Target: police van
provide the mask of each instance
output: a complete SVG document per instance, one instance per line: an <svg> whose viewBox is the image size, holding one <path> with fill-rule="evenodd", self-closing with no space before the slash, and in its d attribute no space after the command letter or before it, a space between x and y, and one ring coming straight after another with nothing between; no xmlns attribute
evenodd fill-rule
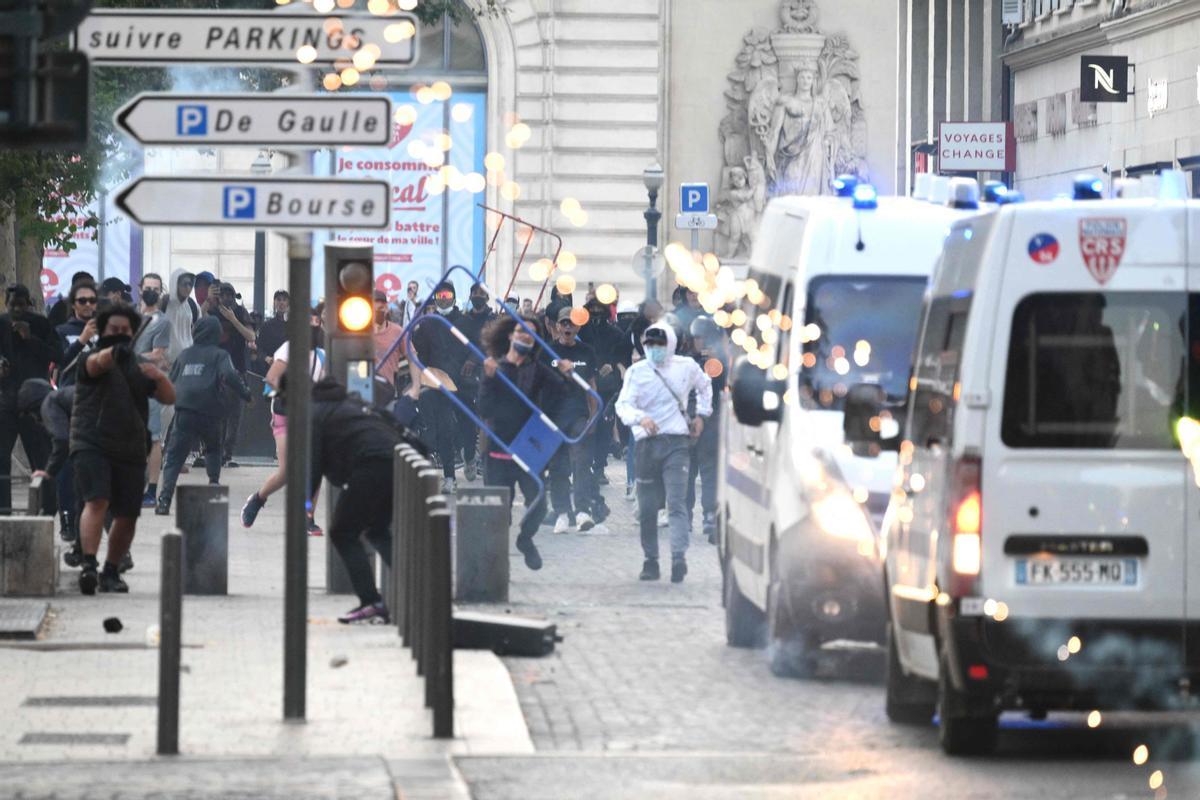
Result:
<svg viewBox="0 0 1200 800"><path fill-rule="evenodd" d="M1188 688L1200 660L1200 475L1188 458L1200 452L1200 203L1186 198L1177 179L1164 177L1164 198L1103 200L1100 181L1078 180L1074 199L1011 205L954 223L922 314L894 491L884 522L885 574L890 624L886 712L893 721L927 723L938 713L941 745L951 755L988 751L994 744L1001 711L1024 710L1036 718L1057 709L1156 708L1168 706ZM884 406L865 394L853 398L845 420L856 445L880 443L870 424Z"/></svg>
<svg viewBox="0 0 1200 800"><path fill-rule="evenodd" d="M868 384L899 407L906 393L922 298L951 223L975 212L978 190L975 181L941 182L922 192L938 200L878 197L869 185L841 184L842 197L776 199L766 208L751 259L743 330L732 341L755 355L734 363L723 415L718 526L723 571L727 640L732 647L770 646L771 668L779 675L811 672L820 646L836 640L883 641L885 618L876 525L886 506L897 458L896 449L872 444L855 449L844 441L842 411L850 386Z"/></svg>

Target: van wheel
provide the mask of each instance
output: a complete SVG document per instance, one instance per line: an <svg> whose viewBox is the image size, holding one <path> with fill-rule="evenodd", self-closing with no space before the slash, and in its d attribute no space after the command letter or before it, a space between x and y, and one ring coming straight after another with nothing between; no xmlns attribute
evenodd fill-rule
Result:
<svg viewBox="0 0 1200 800"><path fill-rule="evenodd" d="M747 648L757 648L763 646L764 618L762 612L743 595L738 587L733 567L728 557L725 561L724 600L727 644L732 647Z"/></svg>
<svg viewBox="0 0 1200 800"><path fill-rule="evenodd" d="M887 641L888 657L886 669L886 712L888 719L894 723L912 725L929 725L935 712L937 698L936 685L915 676L905 675L900 664L893 626L889 623L887 627Z"/></svg>
<svg viewBox="0 0 1200 800"><path fill-rule="evenodd" d="M817 637L802 631L796 631L791 625L781 601L783 587L778 572L777 549L773 546L771 551L770 572L770 582L768 586L766 624L769 666L772 673L778 677L809 678L815 674L820 643Z"/></svg>
<svg viewBox="0 0 1200 800"><path fill-rule="evenodd" d="M944 655L940 663L937 697L937 709L940 720L939 742L945 754L955 756L986 755L994 749L998 735L998 718L996 713L990 710L972 709L966 697L953 687Z"/></svg>

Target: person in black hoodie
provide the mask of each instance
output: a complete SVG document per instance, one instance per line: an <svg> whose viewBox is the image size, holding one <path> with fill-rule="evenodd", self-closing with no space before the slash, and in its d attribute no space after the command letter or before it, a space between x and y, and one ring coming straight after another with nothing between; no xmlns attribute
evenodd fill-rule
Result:
<svg viewBox="0 0 1200 800"><path fill-rule="evenodd" d="M18 391L27 379L48 377L50 364L60 358L57 338L48 320L34 310L29 290L21 285L12 285L6 291L7 314L0 316L0 507L6 514L11 508L11 454L19 436L33 469L44 468L50 448L49 440L44 431L29 417L17 412Z"/></svg>
<svg viewBox="0 0 1200 800"><path fill-rule="evenodd" d="M312 388L310 497L315 494L323 477L343 489L337 499L328 535L344 564L360 605L337 619L343 624L381 624L389 621L389 613L376 586L370 560L360 538L364 536L387 565L391 565L391 524L393 488L394 449L402 440L401 432L356 394L348 394L346 388L331 378L324 378Z"/></svg>
<svg viewBox="0 0 1200 800"><path fill-rule="evenodd" d="M215 455L221 453L223 405L221 399L222 388L228 388L247 402L252 397L240 373L235 369L228 352L220 347L221 325L217 317L209 316L196 321L193 331L193 344L182 352L172 367L170 377L176 388L176 411L171 435L169 439L155 514L169 515L174 490L179 474L188 454L198 441L202 441L209 456L205 461L209 484L219 483L221 460Z"/></svg>
<svg viewBox="0 0 1200 800"><path fill-rule="evenodd" d="M482 331L483 349L490 355L483 365L484 377L480 387L479 404L485 423L500 440L508 444L515 440L533 412L497 375L502 373L536 406L544 409L567 385L559 373L568 373L571 365L566 361L559 362L558 373L537 356L535 339L506 314L494 320ZM489 439L489 449L484 467L485 485L504 486L510 490L510 504L515 498L515 488L520 487L527 511L515 545L530 569L539 570L543 563L533 538L545 512L545 495L534 509L529 510L539 492L533 477L513 461L511 456Z"/></svg>
<svg viewBox="0 0 1200 800"><path fill-rule="evenodd" d="M459 328L471 343L482 350L482 331L497 315L488 306L489 297L486 288L477 282L471 288L469 298L470 308L463 314ZM469 482L474 480L478 472L477 445L478 429L474 422L465 415L460 414L459 443L463 449L464 469L464 479ZM477 412L476 404L480 388L479 361L472 353L462 368L462 379L458 381L459 397L473 412Z"/></svg>

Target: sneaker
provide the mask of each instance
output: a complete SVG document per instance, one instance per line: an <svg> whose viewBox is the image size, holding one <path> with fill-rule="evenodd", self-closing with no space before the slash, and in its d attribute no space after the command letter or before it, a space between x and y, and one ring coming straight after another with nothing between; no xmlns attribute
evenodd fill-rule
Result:
<svg viewBox="0 0 1200 800"><path fill-rule="evenodd" d="M74 568L79 567L82 562L82 552L77 544L63 553L63 562L69 567Z"/></svg>
<svg viewBox="0 0 1200 800"><path fill-rule="evenodd" d="M131 553L127 552L122 559L118 568L121 574L130 571L134 568L134 564Z"/></svg>
<svg viewBox="0 0 1200 800"><path fill-rule="evenodd" d="M566 534L572 527L569 516L566 514L560 514L557 519L554 525L553 532L556 534Z"/></svg>
<svg viewBox="0 0 1200 800"><path fill-rule="evenodd" d="M543 565L543 561L537 548L531 539L518 536L515 543L518 551L522 553L526 566L531 570L536 571L541 569Z"/></svg>
<svg viewBox="0 0 1200 800"><path fill-rule="evenodd" d="M684 558L681 557L673 559L671 573L671 583L681 583L684 579L687 573L687 565Z"/></svg>
<svg viewBox="0 0 1200 800"><path fill-rule="evenodd" d="M478 474L478 459L472 458L463 465L463 476L465 481L470 482L474 481Z"/></svg>
<svg viewBox="0 0 1200 800"><path fill-rule="evenodd" d="M340 624L387 624L390 620L388 611L383 602L379 601L375 603L361 606L337 618Z"/></svg>
<svg viewBox="0 0 1200 800"><path fill-rule="evenodd" d="M256 491L246 501L241 511L241 520L243 527L248 528L252 527L260 510L264 507L265 501L260 498Z"/></svg>
<svg viewBox="0 0 1200 800"><path fill-rule="evenodd" d="M142 508L154 508L156 505L156 497L152 492L148 492L143 496L142 503Z"/></svg>
<svg viewBox="0 0 1200 800"><path fill-rule="evenodd" d="M658 511L657 518L657 527L662 528L667 528L669 525L669 518L667 509L663 508Z"/></svg>
<svg viewBox="0 0 1200 800"><path fill-rule="evenodd" d="M579 531L584 532L590 530L594 527L595 523L590 515L585 512L579 512L576 516L576 524Z"/></svg>
<svg viewBox="0 0 1200 800"><path fill-rule="evenodd" d="M638 578L643 581L650 581L659 580L660 576L659 566L657 559L645 559L642 570Z"/></svg>
<svg viewBox="0 0 1200 800"><path fill-rule="evenodd" d="M60 513L60 526L59 535L61 540L65 542L70 543L74 541L76 537L74 529L71 523L69 512L64 511Z"/></svg>
<svg viewBox="0 0 1200 800"><path fill-rule="evenodd" d="M113 574L106 572L102 572L99 577L99 589L101 593L129 593L129 587L121 577L119 573Z"/></svg>
<svg viewBox="0 0 1200 800"><path fill-rule="evenodd" d="M228 460L223 463L223 468L231 469L240 467L239 463L231 459Z"/></svg>
<svg viewBox="0 0 1200 800"><path fill-rule="evenodd" d="M447 495L455 494L456 488L456 480L451 477L449 478L444 478L442 485L442 494Z"/></svg>
<svg viewBox="0 0 1200 800"><path fill-rule="evenodd" d="M323 530L315 521L311 515L307 517L307 531L309 536L316 537L323 536Z"/></svg>
<svg viewBox="0 0 1200 800"><path fill-rule="evenodd" d="M632 483L627 483L625 488L625 492L624 496L627 501L632 501L636 499L636 485Z"/></svg>
<svg viewBox="0 0 1200 800"><path fill-rule="evenodd" d="M715 513L711 512L704 513L702 525L702 531L704 536L710 544L717 544L717 522Z"/></svg>
<svg viewBox="0 0 1200 800"><path fill-rule="evenodd" d="M165 516L170 514L170 502L167 498L160 497L155 508L155 515Z"/></svg>
<svg viewBox="0 0 1200 800"><path fill-rule="evenodd" d="M92 564L85 564L78 579L78 584L82 595L94 595L99 582L99 577L96 565Z"/></svg>

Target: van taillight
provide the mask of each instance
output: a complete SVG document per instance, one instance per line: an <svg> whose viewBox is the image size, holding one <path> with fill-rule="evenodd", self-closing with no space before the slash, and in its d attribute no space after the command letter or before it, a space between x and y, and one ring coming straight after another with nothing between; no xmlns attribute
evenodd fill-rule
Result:
<svg viewBox="0 0 1200 800"><path fill-rule="evenodd" d="M982 564L982 518L981 463L979 457L964 457L955 462L953 472L950 515L953 524L951 550L952 584L949 591L952 596L965 596L974 592L976 580L980 573Z"/></svg>

